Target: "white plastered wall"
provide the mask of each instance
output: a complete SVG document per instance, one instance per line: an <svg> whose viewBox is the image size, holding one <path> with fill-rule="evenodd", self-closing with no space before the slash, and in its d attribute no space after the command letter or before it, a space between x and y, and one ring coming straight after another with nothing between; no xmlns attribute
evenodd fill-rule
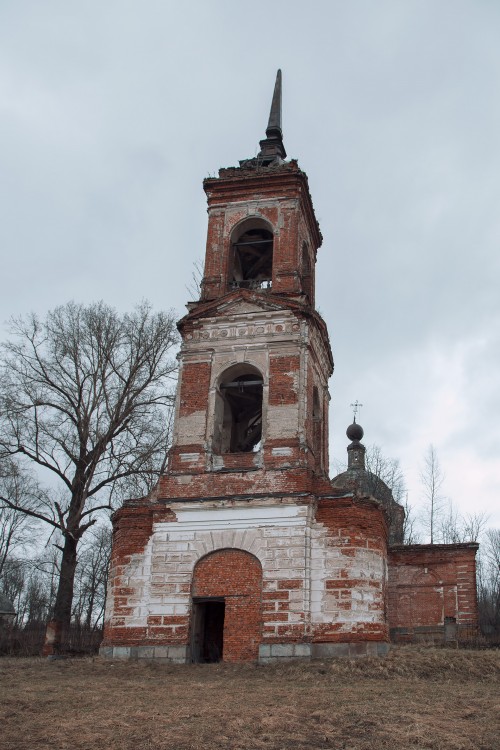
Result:
<svg viewBox="0 0 500 750"><path fill-rule="evenodd" d="M305 584L302 589L292 592L289 622L299 622L308 603L308 587L306 577L307 538L306 529L309 525L310 506L280 503L261 504L255 505L250 502L238 507L228 506L224 503L208 507L193 503L175 507L176 522L156 523L143 555L134 555L123 574L127 586L135 588L135 593L128 601L134 612L125 619L128 627L146 626L148 615L188 615L190 606L190 589L194 568L198 560L214 550L229 548L242 549L256 556L262 564L264 590L276 590L279 581L285 579L302 579Z"/></svg>
<svg viewBox="0 0 500 750"><path fill-rule="evenodd" d="M152 535L143 553L134 555L123 574L123 585L136 589L127 602L133 611L125 618L128 627L146 627L148 616L187 616L190 608L191 584L194 568L199 559L215 550L229 548L244 550L258 557L263 569L263 589L268 592L275 591L283 580L302 580L303 587L289 590L288 624L304 623L306 629L327 623L342 624L341 631L348 633L361 623L382 623L385 616L382 598L387 574L384 557L376 550L365 548L350 549L349 555L343 553L349 545L347 539L331 536L324 525L313 521L313 506L296 504L291 501L281 503L256 501L232 504L225 501L202 506L198 503L183 503L175 506L176 522L155 523ZM362 582L350 591L350 608L341 608L335 594L326 588L326 580L355 579ZM269 622L264 624L277 627L287 622Z"/></svg>

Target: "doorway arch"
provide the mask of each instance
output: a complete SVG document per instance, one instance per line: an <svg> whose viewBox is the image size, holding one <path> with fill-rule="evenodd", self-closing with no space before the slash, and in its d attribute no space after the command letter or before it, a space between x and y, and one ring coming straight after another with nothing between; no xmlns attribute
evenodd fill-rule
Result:
<svg viewBox="0 0 500 750"><path fill-rule="evenodd" d="M199 560L195 567L192 582L191 633L191 653L193 662L231 661L236 662L257 660L261 638L262 620L261 612L262 604L262 567L260 561L253 555L241 549L221 549L210 553Z"/></svg>

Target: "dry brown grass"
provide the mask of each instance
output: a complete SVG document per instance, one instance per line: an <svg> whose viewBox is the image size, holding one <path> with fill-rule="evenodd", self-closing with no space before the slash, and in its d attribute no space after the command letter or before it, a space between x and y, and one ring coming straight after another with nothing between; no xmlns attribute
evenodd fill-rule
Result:
<svg viewBox="0 0 500 750"><path fill-rule="evenodd" d="M500 746L500 652L404 648L394 649L386 659L345 660L261 666L201 665L179 666L115 662L87 659L48 662L40 659L1 659L0 668L2 698L0 713L0 745L3 750L95 750L216 750L306 750L328 748L348 750L410 749L449 750L498 750Z"/></svg>

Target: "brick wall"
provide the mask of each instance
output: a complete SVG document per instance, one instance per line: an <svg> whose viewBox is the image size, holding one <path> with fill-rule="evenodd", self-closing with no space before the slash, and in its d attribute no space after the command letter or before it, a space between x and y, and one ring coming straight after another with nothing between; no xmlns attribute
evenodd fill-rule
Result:
<svg viewBox="0 0 500 750"><path fill-rule="evenodd" d="M269 595L264 595L261 623L265 636L278 641L287 638L304 638L306 529L311 507L290 502L233 502L228 506L225 501L206 501L202 505L198 503L177 503L165 518L153 524L151 535L139 551L138 544L125 555L120 555L120 548L115 548L113 555L114 564L109 595L105 645L188 645L193 574L198 561L216 550L231 549L258 559L263 569L263 589ZM286 612L282 606L287 601Z"/></svg>
<svg viewBox="0 0 500 750"><path fill-rule="evenodd" d="M392 639L399 641L411 641L421 639L444 640L446 623L457 623L456 636L468 638L477 629L478 621L476 590L476 569L475 556L479 545L471 543L450 545L417 545L392 547L389 556L389 617Z"/></svg>
<svg viewBox="0 0 500 750"><path fill-rule="evenodd" d="M269 385L269 406L279 405L282 406L296 404L298 400L299 370L300 366L300 359L299 355L289 355L279 356L273 355L270 360Z"/></svg>
<svg viewBox="0 0 500 750"><path fill-rule="evenodd" d="M180 392L180 401L179 416L181 417L190 415L195 412L199 411L206 412L210 377L210 363L197 362L195 363L187 363L183 365L179 384Z"/></svg>
<svg viewBox="0 0 500 750"><path fill-rule="evenodd" d="M134 641L139 642L145 636L145 630L141 626L133 632L130 618L133 613L134 601L144 593L144 588L147 584L147 573L144 569L144 554L152 534L153 518L153 511L150 505L130 503L129 507L122 508L113 515L113 545L108 578L108 586L105 615L103 644ZM136 570L140 575L135 575Z"/></svg>
<svg viewBox="0 0 500 750"><path fill-rule="evenodd" d="M212 597L223 597L225 601L225 611L223 635L223 661L248 661L257 659L262 627L261 610L262 580L262 568L258 559L247 552L234 549L224 549L209 554L198 562L194 570L192 586L192 595L197 598Z"/></svg>
<svg viewBox="0 0 500 750"><path fill-rule="evenodd" d="M388 641L387 604L387 528L382 510L376 501L346 497L337 499L321 499L318 504L312 549L312 571L311 575L313 639L321 642Z"/></svg>
<svg viewBox="0 0 500 750"><path fill-rule="evenodd" d="M314 310L314 263L322 238L314 214L306 176L292 161L264 169L230 168L205 181L209 218L202 299L189 305L189 313L178 323L182 338L180 374L172 448L168 468L151 498L129 504L116 514L104 644L131 654L131 647L160 658L188 659L193 617L208 615L209 627L216 629L221 609L213 597L225 600L224 660L235 661L257 658L259 643L264 653L311 654L318 644L332 655L339 644L375 646L388 640L389 624L396 637L413 637L418 630L443 630L452 619L461 627L474 628L478 620L475 587L475 545L391 547L389 584L387 572L387 524L377 501L333 490L328 479L328 379L334 367L325 323ZM217 390L221 374L233 367L250 367L263 375L262 446L251 453L222 453L216 425L221 403ZM234 238L246 219L266 221L273 236L272 289L229 291ZM302 294L306 277L311 297ZM316 412L313 418L314 388L316 392ZM213 600L206 607L199 599Z"/></svg>
<svg viewBox="0 0 500 750"><path fill-rule="evenodd" d="M224 169L219 171L219 177L205 180L204 187L207 195L209 216L204 277L202 287L204 300L211 299L224 295L228 291L227 282L231 259L231 236L234 228L247 217L262 217L271 224L274 236L273 269L273 290L280 293L300 293L303 285L300 279L302 244L305 240L312 249L311 257L315 259L316 250L321 244L322 238L315 216L308 188L307 176L298 168L297 162L291 161L269 170Z"/></svg>
<svg viewBox="0 0 500 750"><path fill-rule="evenodd" d="M194 597L223 597L226 601L226 624L224 632L224 660L255 659L258 645L387 641L386 594L385 525L382 512L376 503L348 497L321 499L318 504L298 504L293 499L269 500L183 502L157 507L151 530L151 514L145 515L143 527L132 547L115 546L105 645L135 645L188 646ZM132 528L125 513L120 532L125 540L127 528ZM238 637L236 623L239 617L246 625Z"/></svg>
<svg viewBox="0 0 500 750"><path fill-rule="evenodd" d="M199 474L213 470L258 468L264 465L267 469L308 466L315 471L327 466L327 420L325 412L322 422L321 447L322 460L316 460L312 451L312 437L305 434L312 402L307 390L309 379L313 377L323 402L328 403L327 384L332 365L328 341L316 318L303 320L288 305L267 307L264 299L243 293L236 298L229 294L222 310L209 308L203 316L184 320L181 327L183 334L179 390L169 470L175 474ZM261 373L263 378L263 422L262 449L252 456L241 455L231 458L217 450L221 414L218 408L218 384L223 373L235 366L241 369L247 367ZM178 494L173 489L170 496L174 497Z"/></svg>

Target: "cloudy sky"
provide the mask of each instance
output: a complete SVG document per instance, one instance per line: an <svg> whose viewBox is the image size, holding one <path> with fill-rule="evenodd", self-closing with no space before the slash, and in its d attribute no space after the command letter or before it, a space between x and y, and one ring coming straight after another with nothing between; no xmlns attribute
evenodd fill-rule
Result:
<svg viewBox="0 0 500 750"><path fill-rule="evenodd" d="M306 172L325 242L318 255L317 304L329 327L336 367L331 383L332 461L344 461L351 402L359 399L366 444L378 443L387 457L399 458L407 479L410 504L420 505L419 472L427 446L434 444L445 475L444 491L463 513L488 511L491 525L500 525L500 373L500 3L496 0L266 0L193 0L183 3L166 0L0 0L0 322L32 310L41 313L70 299L86 302L101 299L124 311L145 297L158 309L174 308L181 317L194 262L204 255L206 216L202 179L255 154L264 134L277 67L283 68L283 125L286 150Z"/></svg>

